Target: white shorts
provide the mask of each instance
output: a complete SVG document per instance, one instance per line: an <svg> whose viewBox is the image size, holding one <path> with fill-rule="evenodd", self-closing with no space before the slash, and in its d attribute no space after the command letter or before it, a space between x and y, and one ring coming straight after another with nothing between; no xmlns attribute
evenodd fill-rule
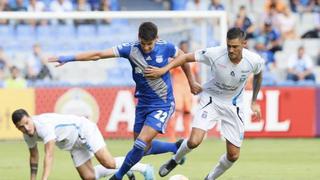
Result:
<svg viewBox="0 0 320 180"><path fill-rule="evenodd" d="M105 143L103 137L100 132L98 128L94 123L90 122L89 121L83 129L83 127L79 128L81 129L81 134L73 147L70 152L74 163L75 167L79 167L93 157L96 152L101 149L105 147Z"/></svg>
<svg viewBox="0 0 320 180"><path fill-rule="evenodd" d="M244 136L244 123L242 119L243 115L242 109L236 106L221 103L205 92L202 92L200 96L200 101L197 107L195 115L192 123L192 127L201 129L207 131L212 128L216 125L218 121L221 121L221 132L224 137L235 146L240 147L242 143Z"/></svg>

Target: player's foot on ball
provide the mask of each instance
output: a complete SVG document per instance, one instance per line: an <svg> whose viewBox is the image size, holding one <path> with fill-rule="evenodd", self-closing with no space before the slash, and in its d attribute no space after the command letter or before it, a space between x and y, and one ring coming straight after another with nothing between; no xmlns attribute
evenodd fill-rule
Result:
<svg viewBox="0 0 320 180"><path fill-rule="evenodd" d="M170 160L161 166L159 170L159 174L162 178L163 177L167 175L176 167L178 163L173 159L170 159Z"/></svg>

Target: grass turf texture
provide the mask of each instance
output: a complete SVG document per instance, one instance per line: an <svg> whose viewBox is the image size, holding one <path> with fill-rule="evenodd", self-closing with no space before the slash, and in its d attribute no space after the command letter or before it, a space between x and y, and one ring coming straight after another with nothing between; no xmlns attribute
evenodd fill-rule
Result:
<svg viewBox="0 0 320 180"><path fill-rule="evenodd" d="M320 138L316 139L246 139L241 149L240 160L219 179L224 180L294 180L314 180L320 178ZM186 163L182 166L178 166L173 172L163 179L168 179L169 175L182 174L186 176L191 180L202 180L210 170L216 163L221 155L225 150L225 143L217 139L206 139L199 147L188 155ZM26 144L22 141L0 141L0 179L3 180L29 179L29 172L30 172L28 159L29 155ZM54 166L49 179L60 180L67 180L80 179L73 165L69 153L55 149ZM132 145L132 140L107 140L107 146L114 156L124 156ZM142 163L151 163L155 168L155 172L157 172L162 163L166 162L171 155L167 154L143 157ZM38 145L40 155L38 179L41 178L43 162L43 144ZM143 179L139 173L135 173L138 180ZM94 159L94 164L98 163ZM162 179L157 175L157 179Z"/></svg>

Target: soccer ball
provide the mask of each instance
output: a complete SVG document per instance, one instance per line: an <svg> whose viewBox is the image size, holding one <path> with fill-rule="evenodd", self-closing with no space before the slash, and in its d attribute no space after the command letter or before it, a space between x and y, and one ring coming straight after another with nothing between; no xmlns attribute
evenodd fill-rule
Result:
<svg viewBox="0 0 320 180"><path fill-rule="evenodd" d="M179 174L177 174L172 176L168 179L171 180L189 180L186 176Z"/></svg>

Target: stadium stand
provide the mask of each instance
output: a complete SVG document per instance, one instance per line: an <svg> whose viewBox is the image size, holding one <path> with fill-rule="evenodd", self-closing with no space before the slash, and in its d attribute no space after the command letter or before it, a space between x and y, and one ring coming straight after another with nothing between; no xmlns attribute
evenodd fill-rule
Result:
<svg viewBox="0 0 320 180"><path fill-rule="evenodd" d="M14 21L0 25L0 39L3 48L10 58L13 64L20 68L24 72L27 57L33 44L37 42L41 45L44 52L49 55L60 54L67 54L87 50L104 49L123 42L136 40L136 30L140 21L112 20L110 21L95 21L88 24L84 23L79 24L69 23L64 24L34 25L26 22ZM99 62L99 66L94 63L87 63L83 65L76 63L72 65L72 69L68 66L57 69L54 73L54 80L62 80L62 73L64 78L62 85L72 84L87 83L111 85L132 85L130 70L130 66L126 63L118 63L107 63ZM276 77L277 84L282 85L291 85L285 81L286 77L286 67L288 55L293 54L298 46L304 45L308 54L314 59L314 64L317 65L316 59L320 43L320 39L300 39L301 35L312 29L320 28L319 22L315 22L320 15L318 9L319 5L315 4L306 12L301 12L297 13L292 10L296 22L295 29L298 37L294 39L281 40L282 50L274 52L274 60L277 67L271 71L272 76ZM244 6L250 19L254 25L256 30L251 39L249 39L248 47L252 49L256 43L255 35L261 30L261 26L266 18L265 13L261 11L261 7L264 7L267 1L230 0L232 1L221 1L224 8L228 12L238 12L240 6ZM161 10L170 9L183 10L186 6L187 0L179 4L172 3L175 1L147 0L111 0L109 6L109 10ZM190 26L190 23L185 23L180 26L174 21L167 21L163 26L163 21L158 21L159 27L164 26L168 26L164 30L160 32L161 37L176 43L183 39L189 39L195 43L201 39L196 36L191 37L182 31L177 33L171 33L170 27L179 28L183 29L183 26ZM212 39L208 38L208 45L217 45L216 29L208 31L207 37L216 37ZM233 26L237 18L236 13L232 13L233 15L228 16L229 26ZM315 71L317 82L320 83L320 68L316 66ZM15 10L16 5L14 0L10 0L9 3L10 10ZM92 9L99 9L93 1L87 1ZM265 79L264 85L277 85L267 79ZM51 83L57 85L59 82L46 82L42 84L47 87ZM51 1L45 0L46 9L48 10ZM42 82L29 83L30 86L38 86ZM310 82L302 82L298 85L310 85ZM87 78L79 77L77 72L80 72ZM289 6L289 1L283 0L284 5ZM272 22L273 28L277 29L276 22ZM194 28L195 33L200 35L200 31ZM28 7L28 1L24 1L24 6ZM76 1L72 1L74 9L76 6ZM209 8L209 0L204 1ZM276 21L276 15L270 19ZM271 44L266 44L267 48Z"/></svg>

